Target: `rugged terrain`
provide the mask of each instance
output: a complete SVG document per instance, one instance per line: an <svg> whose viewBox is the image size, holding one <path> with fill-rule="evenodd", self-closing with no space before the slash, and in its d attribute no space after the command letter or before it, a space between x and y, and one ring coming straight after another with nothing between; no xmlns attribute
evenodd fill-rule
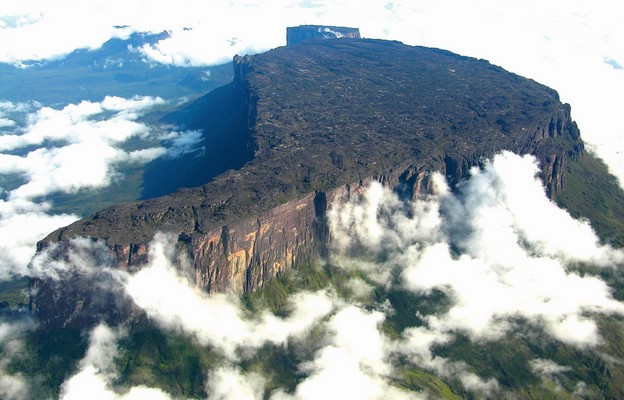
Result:
<svg viewBox="0 0 624 400"><path fill-rule="evenodd" d="M157 231L171 232L179 237L178 249L191 259L197 286L209 292L230 290L242 294L266 286L270 280L302 262L324 254L329 237L324 215L331 201L349 194L370 179L378 180L408 198L429 192L428 173L441 170L453 185L466 175L469 169L500 150L535 154L541 163L543 181L552 197L565 187L567 159L575 159L582 151L583 145L567 104L562 104L554 90L496 67L484 60L462 57L443 50L407 46L397 42L357 39L303 41L254 56L234 57L234 81L212 92L168 118L186 122L186 128L203 128L209 156L193 161L194 169L185 172L200 176L195 183L200 185L150 200L110 207L53 233L39 243L39 252L52 246L55 257L63 257L71 238L87 237L104 240L111 253L105 256L120 268L134 268L146 262L147 246ZM95 318L114 319L124 317L124 308L112 309L109 304L93 297L90 282L76 282L59 297L54 282L32 280L31 306L45 325L56 326L88 323Z"/></svg>

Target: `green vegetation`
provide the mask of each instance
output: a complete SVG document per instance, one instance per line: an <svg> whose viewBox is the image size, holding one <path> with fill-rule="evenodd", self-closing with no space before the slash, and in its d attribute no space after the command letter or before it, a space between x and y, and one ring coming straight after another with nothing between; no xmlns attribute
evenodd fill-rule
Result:
<svg viewBox="0 0 624 400"><path fill-rule="evenodd" d="M28 278L15 278L8 281L0 281L0 303L3 303L8 306L13 307L23 304L27 305L29 301L28 292Z"/></svg>
<svg viewBox="0 0 624 400"><path fill-rule="evenodd" d="M298 266L296 270L287 272L277 279L273 279L266 284L266 286L252 293L244 295L244 301L247 307L250 311L255 312L264 309L268 309L274 313L283 314L287 311L288 301L289 296L294 293L302 290L311 291L332 287L340 294L345 296L350 292L344 287L349 277L346 271L331 266L327 264L321 266L310 263L305 263Z"/></svg>
<svg viewBox="0 0 624 400"><path fill-rule="evenodd" d="M10 358L11 362L6 369L8 374L21 374L37 385L30 385L30 391L31 398L41 398L58 397L62 383L72 375L76 369L78 361L84 356L88 342L87 338L80 330L66 328L50 331L38 330L27 334L23 339L24 344L18 353Z"/></svg>
<svg viewBox="0 0 624 400"><path fill-rule="evenodd" d="M566 178L565 188L557 197L558 204L567 209L573 216L587 218L591 223L601 239L618 247L624 247L624 192L619 186L616 178L609 174L606 165L592 154L586 151L577 160L568 160L568 168Z"/></svg>
<svg viewBox="0 0 624 400"><path fill-rule="evenodd" d="M412 390L421 391L425 391L435 398L437 399L452 400L458 400L462 397L453 392L449 386L443 381L434 375L424 370L415 367L410 369L405 369L401 371L399 381L401 386Z"/></svg>
<svg viewBox="0 0 624 400"><path fill-rule="evenodd" d="M459 332L453 341L433 348L434 354L449 361L465 363L467 370L486 380L493 378L500 384L496 397L505 398L532 399L558 399L577 398L572 395L582 384L587 398L620 398L624 393L624 371L619 360L624 359L624 323L620 317L597 316L604 343L597 349L580 349L551 339L538 327L519 320L510 334L496 341L474 341ZM206 379L214 368L224 365L218 350L200 345L193 339L180 333L166 332L144 320L131 326L129 334L118 342L119 352L114 362L119 375L114 384L120 388L141 385L159 388L176 396L198 398L205 396ZM50 332L35 331L26 335L24 349L9 364L8 373L21 373L32 381L39 380L42 384L33 390L42 397L58 395L60 385L77 370L77 364L86 350L86 335L76 330L62 329ZM266 309L285 317L289 312L288 297L298 291L331 288L346 302L353 301L347 283L354 275L340 268L329 265L303 264L299 270L287 272L261 289L243 297L243 302L250 313L256 314ZM324 328L320 324L302 340L290 341L284 346L266 345L238 365L244 373L257 372L265 379L267 393L279 388L291 393L306 376L298 367L303 361L310 360L323 344ZM388 291L377 287L371 306L376 308L389 301L396 313L389 315L382 331L392 339L398 339L405 328L422 325L421 316L443 310L448 301L443 294L435 292L428 296L417 296L401 291ZM396 386L427 393L441 399L477 398L464 387L459 380L443 378L404 359L396 364L397 370L392 380ZM536 359L549 360L565 368L560 372L542 376L531 369L530 362Z"/></svg>
<svg viewBox="0 0 624 400"><path fill-rule="evenodd" d="M215 366L219 360L208 348L196 344L191 338L171 333L165 333L154 326L148 325L134 330L128 337L121 340L119 344L120 352L116 359L116 363L120 376L117 383L122 387L129 386L144 385L163 389L175 396L194 397L203 397L205 381L205 372Z"/></svg>

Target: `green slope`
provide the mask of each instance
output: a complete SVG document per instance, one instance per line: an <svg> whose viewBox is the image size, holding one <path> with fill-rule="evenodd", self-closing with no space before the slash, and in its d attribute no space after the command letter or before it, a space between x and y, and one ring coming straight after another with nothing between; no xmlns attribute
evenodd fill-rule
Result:
<svg viewBox="0 0 624 400"><path fill-rule="evenodd" d="M619 186L615 177L609 174L606 166L600 159L588 152L584 152L577 160L569 160L565 188L556 199L559 205L566 209L574 216L587 218L602 240L619 247L624 247L624 192Z"/></svg>

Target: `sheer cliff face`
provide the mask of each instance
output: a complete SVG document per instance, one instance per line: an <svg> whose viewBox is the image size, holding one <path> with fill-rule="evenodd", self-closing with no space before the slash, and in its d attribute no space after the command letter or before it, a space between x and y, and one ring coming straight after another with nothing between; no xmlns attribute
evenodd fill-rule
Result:
<svg viewBox="0 0 624 400"><path fill-rule="evenodd" d="M137 268L146 262L147 245L157 231L171 232L179 237L178 249L190 258L197 286L209 292L231 290L240 293L253 291L280 273L326 254L329 234L325 221L327 207L373 178L411 198L430 190L428 178L430 171L443 171L452 185L465 177L469 169L500 150L535 154L541 162L543 179L551 196L565 185L565 161L583 150L577 126L571 119L569 106L560 103L555 91L481 61L439 50L407 46L394 42L352 39L303 42L251 57L234 58L235 82L227 88L239 104L236 137L245 151L254 153L242 167L222 173L203 186L148 201L116 206L102 211L49 235L39 245L41 251L53 242L66 243L70 238L86 236L107 241L112 263L120 268ZM45 323L59 325L88 320L90 315L106 318L100 311L105 302L93 300L87 285L58 297L51 281L33 281L32 307ZM118 307L114 318L131 313L125 305ZM54 257L63 257L64 246L58 246Z"/></svg>

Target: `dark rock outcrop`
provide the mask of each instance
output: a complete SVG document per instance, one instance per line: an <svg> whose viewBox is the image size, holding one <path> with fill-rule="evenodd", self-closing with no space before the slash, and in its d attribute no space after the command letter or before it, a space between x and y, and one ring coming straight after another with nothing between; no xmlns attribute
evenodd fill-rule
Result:
<svg viewBox="0 0 624 400"><path fill-rule="evenodd" d="M325 255L329 234L324 217L331 201L346 196L373 178L398 191L403 197L414 198L429 191L429 175L433 170L444 173L452 186L467 176L469 169L501 150L535 154L541 162L543 180L550 195L557 193L565 183L565 161L584 149L577 126L571 119L569 106L561 103L556 92L531 80L510 73L483 60L463 57L442 50L407 46L397 42L355 39L349 40L305 41L254 56L234 58L235 80L232 85L241 108L237 130L243 127L246 164L217 176L208 184L151 200L114 206L52 233L40 243L41 250L51 244L83 236L105 240L117 268L136 268L146 261L147 246L157 231L171 232L179 237L178 249L188 255L193 267L196 285L209 292L231 290L242 294L263 286L270 279L302 262ZM32 309L48 322L54 312L53 324L71 323L77 312L98 315L99 303L90 303L77 291L61 296L63 304L76 304L58 309L59 298L44 288L49 283L33 281Z"/></svg>

